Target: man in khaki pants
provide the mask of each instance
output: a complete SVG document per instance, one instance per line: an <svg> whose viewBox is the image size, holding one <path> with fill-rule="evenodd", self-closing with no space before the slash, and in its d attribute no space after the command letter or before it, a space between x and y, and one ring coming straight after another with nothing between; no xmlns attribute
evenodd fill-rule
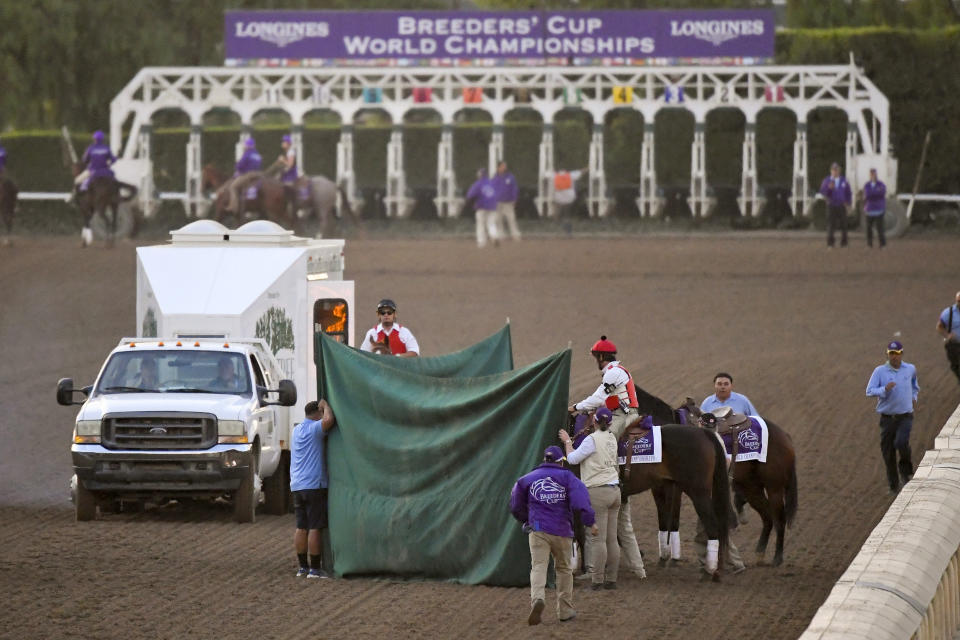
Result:
<svg viewBox="0 0 960 640"><path fill-rule="evenodd" d="M584 526L592 526L591 534L598 534L586 486L572 473L563 467L563 453L558 446L550 446L544 452L544 462L516 482L511 492L510 509L513 516L523 524L523 530L527 532L531 556L531 611L528 618L528 625L539 625L545 604L545 585L549 557L553 555L556 572L557 598L557 616L562 623L577 616L572 604L573 582L571 563L572 540L574 535L572 527L572 513L579 510Z"/></svg>
<svg viewBox="0 0 960 640"><path fill-rule="evenodd" d="M559 437L564 443L569 464L580 464L580 475L589 492L591 506L595 512L598 532L586 538L586 556L592 569L592 589L616 589L620 558L620 553L617 537L617 519L620 511L621 501L617 463L617 439L609 430L612 416L609 410L603 409L597 411L596 421L598 429L584 438L579 447L574 452L572 440L564 429L559 430Z"/></svg>

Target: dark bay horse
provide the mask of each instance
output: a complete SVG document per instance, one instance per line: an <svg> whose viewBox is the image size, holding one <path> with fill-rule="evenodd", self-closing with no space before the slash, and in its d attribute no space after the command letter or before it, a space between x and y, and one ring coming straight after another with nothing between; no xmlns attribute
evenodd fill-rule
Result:
<svg viewBox="0 0 960 640"><path fill-rule="evenodd" d="M764 418L768 431L767 455L766 462L755 460L735 462L732 467L732 483L734 490L734 503L738 512L748 503L762 518L762 530L756 549L759 563L763 561L771 532L775 527L777 534L773 565L778 566L782 564L785 532L786 527L792 525L798 508L798 490L796 468L796 453L789 434L768 418ZM684 407L693 415L699 418L700 410L689 397Z"/></svg>
<svg viewBox="0 0 960 640"><path fill-rule="evenodd" d="M625 498L651 489L656 504L661 531L678 530L679 496L685 492L693 503L698 516L703 521L709 540L719 540L718 556L725 559L728 542L730 518L732 514L729 499L729 487L724 450L719 441L713 434L692 426L667 423L660 428L662 460L656 463L622 465L622 490ZM650 433L642 424L646 416L641 416L627 427L621 440L628 440L632 435ZM574 439L576 447L594 428L592 417ZM714 581L719 581L723 565L722 560L711 574ZM667 406L671 416L674 411ZM638 387L638 401L641 391Z"/></svg>
<svg viewBox="0 0 960 640"><path fill-rule="evenodd" d="M5 231L5 235L2 241L3 246L11 244L9 238L12 233L12 227L17 201L19 191L15 183L7 176L0 174L0 217L3 223Z"/></svg>
<svg viewBox="0 0 960 640"><path fill-rule="evenodd" d="M290 192L284 184L270 174L275 173L281 168L276 162L258 177L246 180L240 195L240 214L236 216L240 224L249 215L268 219L287 229L303 234L303 221L317 220L322 234L326 236L332 233L338 192L342 199L341 204L345 213L354 217L345 191L323 176L304 176L294 185L292 206L288 207ZM202 168L202 182L204 190L214 190L214 219L221 222L232 213L227 211L231 178L211 163ZM248 186L256 185L256 197L247 198ZM298 212L305 213L302 221Z"/></svg>
<svg viewBox="0 0 960 640"><path fill-rule="evenodd" d="M76 193L76 204L83 217L82 246L87 246L92 240L91 222L95 214L100 214L105 223L106 233L106 246L112 246L116 236L119 206L121 202L128 202L136 196L138 189L132 185L122 182L110 177L98 177L89 180L85 191ZM78 163L73 166L74 176L78 175L85 169L82 164ZM132 234L136 232L136 218L134 215L134 224Z"/></svg>

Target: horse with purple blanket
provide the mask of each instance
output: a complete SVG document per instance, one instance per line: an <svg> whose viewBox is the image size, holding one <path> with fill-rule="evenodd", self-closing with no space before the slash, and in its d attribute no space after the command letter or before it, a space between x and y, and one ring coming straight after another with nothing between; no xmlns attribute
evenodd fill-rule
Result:
<svg viewBox="0 0 960 640"><path fill-rule="evenodd" d="M661 454L659 461L641 464L628 465L631 455L627 451L622 468L622 489L624 497L651 490L657 507L660 530L662 563L667 531L678 531L680 494L685 492L693 503L698 515L704 523L709 540L708 545L707 572L716 581L720 580L721 566L717 558L725 557L728 538L729 519L732 515L729 499L729 488L724 451L716 437L700 428L681 424L672 424L682 419L669 406L637 387L640 417L627 427L621 440L630 441L653 431L644 421L664 424L658 429ZM594 429L592 417L581 419L581 429L573 425L575 447Z"/></svg>

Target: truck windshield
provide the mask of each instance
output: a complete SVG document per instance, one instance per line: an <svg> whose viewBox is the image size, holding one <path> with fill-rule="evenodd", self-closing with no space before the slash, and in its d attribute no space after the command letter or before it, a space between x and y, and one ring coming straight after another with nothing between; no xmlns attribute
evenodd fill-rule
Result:
<svg viewBox="0 0 960 640"><path fill-rule="evenodd" d="M98 383L95 393L99 394L156 392L173 393L206 393L246 395L251 393L250 379L243 354L205 351L170 350L156 351L139 349L116 353L110 358Z"/></svg>

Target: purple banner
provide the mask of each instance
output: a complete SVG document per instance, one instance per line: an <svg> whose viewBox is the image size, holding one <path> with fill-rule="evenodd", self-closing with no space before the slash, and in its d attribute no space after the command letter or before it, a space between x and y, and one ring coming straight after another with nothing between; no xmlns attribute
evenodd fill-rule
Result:
<svg viewBox="0 0 960 640"><path fill-rule="evenodd" d="M361 64L384 60L424 64L432 60L541 64L592 64L599 60L625 62L669 59L686 61L723 59L743 63L766 61L774 55L774 15L772 10L712 10L650 11L489 12L417 11L229 11L225 15L225 55L227 64L289 64L316 65L336 63Z"/></svg>

